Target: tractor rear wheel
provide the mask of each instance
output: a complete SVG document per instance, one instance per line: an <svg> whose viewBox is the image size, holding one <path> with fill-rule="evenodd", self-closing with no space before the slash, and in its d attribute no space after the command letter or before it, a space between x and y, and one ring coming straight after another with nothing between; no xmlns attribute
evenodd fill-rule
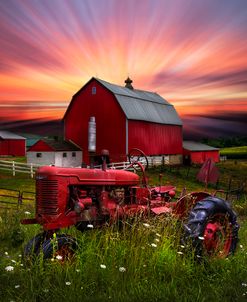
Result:
<svg viewBox="0 0 247 302"><path fill-rule="evenodd" d="M72 237L68 235L62 234L57 234L56 236L45 241L42 246L43 255L44 259L49 259L54 258L58 260L62 263L66 262L67 261L72 261L75 256L75 252L78 246L75 238Z"/></svg>
<svg viewBox="0 0 247 302"><path fill-rule="evenodd" d="M239 227L236 215L229 205L229 203L219 198L210 196L196 203L190 214L186 224L184 224L185 232L185 241L191 241L193 247L195 251L195 255L198 257L204 256L209 257L224 258L231 254L233 254L236 248L238 240L238 233Z"/></svg>

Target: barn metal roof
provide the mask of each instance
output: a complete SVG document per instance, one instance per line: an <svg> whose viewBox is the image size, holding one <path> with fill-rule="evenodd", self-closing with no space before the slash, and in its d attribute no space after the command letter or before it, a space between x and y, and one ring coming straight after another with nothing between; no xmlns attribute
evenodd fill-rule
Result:
<svg viewBox="0 0 247 302"><path fill-rule="evenodd" d="M167 102L166 100L156 93L135 89L131 89L117 85L109 83L100 79L95 79L99 82L114 94L117 100L123 111L128 119L133 120L139 120L158 123L165 124L180 125L181 127L182 122L177 113L173 105Z"/></svg>
<svg viewBox="0 0 247 302"><path fill-rule="evenodd" d="M208 146L208 145L193 141L183 141L183 148L190 151L215 151L220 149L214 147Z"/></svg>
<svg viewBox="0 0 247 302"><path fill-rule="evenodd" d="M0 138L3 139L17 139L15 140L19 139L17 140L22 139L26 139L25 137L18 135L14 133L8 131L4 131L0 130Z"/></svg>

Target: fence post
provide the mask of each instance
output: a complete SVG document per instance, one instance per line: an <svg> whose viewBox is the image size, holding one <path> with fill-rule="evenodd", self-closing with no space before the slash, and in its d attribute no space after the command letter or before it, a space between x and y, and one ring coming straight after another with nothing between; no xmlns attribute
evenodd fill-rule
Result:
<svg viewBox="0 0 247 302"><path fill-rule="evenodd" d="M13 160L12 164L13 176L15 176L15 162Z"/></svg>
<svg viewBox="0 0 247 302"><path fill-rule="evenodd" d="M30 167L31 178L33 178L33 164L31 162Z"/></svg>
<svg viewBox="0 0 247 302"><path fill-rule="evenodd" d="M18 208L21 204L22 206L23 193L24 192L19 191L18 198Z"/></svg>

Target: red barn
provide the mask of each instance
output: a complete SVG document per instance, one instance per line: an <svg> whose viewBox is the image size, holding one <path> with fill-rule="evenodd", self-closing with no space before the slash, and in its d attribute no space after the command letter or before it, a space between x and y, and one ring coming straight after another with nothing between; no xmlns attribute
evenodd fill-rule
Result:
<svg viewBox="0 0 247 302"><path fill-rule="evenodd" d="M0 156L25 156L26 152L26 139L23 137L13 133L6 131L0 131Z"/></svg>
<svg viewBox="0 0 247 302"><path fill-rule="evenodd" d="M88 124L91 117L95 117L96 123L96 154L100 154L102 149L108 149L110 153L110 161L124 161L130 149L134 148L139 148L145 152L148 156L166 156L166 160L170 155L170 160L177 161L181 161L182 155L182 123L174 107L156 93L134 89L131 84L133 82L128 78L125 82L125 87L113 84L107 82L96 78L92 78L73 96L70 104L64 116L64 138L68 141L70 140L79 146L83 149L83 161L88 162Z"/></svg>
<svg viewBox="0 0 247 302"><path fill-rule="evenodd" d="M205 162L208 158L212 158L214 162L219 162L220 157L219 154L219 149L200 143L192 141L184 141L183 143L183 147L184 163L187 164L195 163L196 164L201 164Z"/></svg>

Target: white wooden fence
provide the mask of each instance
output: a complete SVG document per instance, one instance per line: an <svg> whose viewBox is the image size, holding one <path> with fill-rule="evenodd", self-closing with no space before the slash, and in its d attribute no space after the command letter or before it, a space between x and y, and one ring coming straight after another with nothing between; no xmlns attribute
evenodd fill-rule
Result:
<svg viewBox="0 0 247 302"><path fill-rule="evenodd" d="M18 162L14 161L0 160L0 170L2 170L11 171L13 176L15 176L17 172L29 174L32 179L38 167L43 166L39 164L30 164ZM121 162L111 163L107 165L108 170L109 169L125 169L129 167L131 162L127 161L125 162ZM164 164L168 164L161 158L163 157L157 158L148 157L148 163L150 167ZM139 160L140 164L141 162L145 167L146 163L146 160L141 158ZM135 166L135 170L139 170L140 169L137 164ZM101 168L102 166L100 165L98 166L94 166L94 168ZM129 169L134 170L133 167Z"/></svg>
<svg viewBox="0 0 247 302"><path fill-rule="evenodd" d="M13 176L15 176L17 172L30 174L30 177L33 178L36 171L39 166L41 166L42 165L34 164L30 164L18 162L13 161L1 160L0 161L0 170L2 170L11 171Z"/></svg>
<svg viewBox="0 0 247 302"><path fill-rule="evenodd" d="M166 164L167 166L169 163L169 161L161 157L147 157L149 167L159 166L162 165ZM110 169L125 169L130 166L130 162L128 161L126 162L119 162L107 164L107 168ZM146 166L146 159L140 157L138 161L144 166ZM136 166L135 164L135 169L138 170L140 169L137 164ZM97 166L93 166L96 168L100 168L103 166L99 165ZM133 170L133 168L129 168L132 170Z"/></svg>

